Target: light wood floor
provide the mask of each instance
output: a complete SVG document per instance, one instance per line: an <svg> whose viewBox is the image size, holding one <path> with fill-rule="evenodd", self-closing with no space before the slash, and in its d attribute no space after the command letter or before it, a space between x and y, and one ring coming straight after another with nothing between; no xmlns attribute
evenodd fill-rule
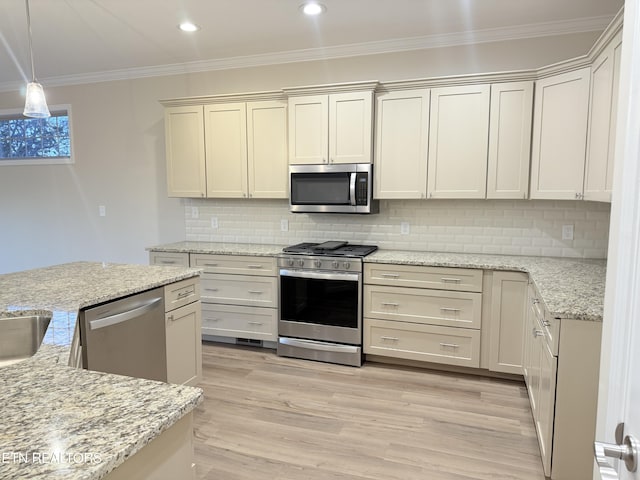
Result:
<svg viewBox="0 0 640 480"><path fill-rule="evenodd" d="M448 480L493 479L544 480L542 467L524 383L370 363L357 368L279 357L271 350L206 343L203 347L203 383L205 399L195 414L197 477L202 480L413 480Z"/></svg>

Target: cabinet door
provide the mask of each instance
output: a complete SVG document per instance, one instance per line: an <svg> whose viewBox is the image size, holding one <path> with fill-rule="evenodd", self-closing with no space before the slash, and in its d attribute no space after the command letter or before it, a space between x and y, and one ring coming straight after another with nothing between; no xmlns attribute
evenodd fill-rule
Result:
<svg viewBox="0 0 640 480"><path fill-rule="evenodd" d="M551 352L540 336L540 365L539 390L537 410L535 420L536 428L545 475L549 477L551 473L552 444L555 406L557 359Z"/></svg>
<svg viewBox="0 0 640 480"><path fill-rule="evenodd" d="M255 198L288 198L288 169L287 146L287 106L286 102L277 101L247 102L247 137L248 159L248 176L249 196Z"/></svg>
<svg viewBox="0 0 640 480"><path fill-rule="evenodd" d="M247 184L247 157L246 112L245 103L230 103L226 104L209 105L205 107L206 166L207 196L214 198L231 198L246 197L248 193Z"/></svg>
<svg viewBox="0 0 640 480"><path fill-rule="evenodd" d="M371 163L373 159L372 152L373 112L373 91L330 94L329 99L329 163Z"/></svg>
<svg viewBox="0 0 640 480"><path fill-rule="evenodd" d="M581 197L583 186L586 146L590 74L590 66L582 69L545 78L537 82L535 94L533 128L531 176L531 190L530 197L534 199L576 199Z"/></svg>
<svg viewBox="0 0 640 480"><path fill-rule="evenodd" d="M384 93L377 96L376 103L376 147L375 151L374 196L380 199L413 199L426 197L429 112L430 90L419 90Z"/></svg>
<svg viewBox="0 0 640 480"><path fill-rule="evenodd" d="M201 329L202 315L201 302L197 301L165 314L166 336L167 366L167 379L168 383L185 384L194 386L201 380L202 374Z"/></svg>
<svg viewBox="0 0 640 480"><path fill-rule="evenodd" d="M591 74L591 93L589 131L584 186L584 200L606 201L610 203L613 178L613 169L615 150L615 136L621 45L621 34L618 34L607 48L593 63Z"/></svg>
<svg viewBox="0 0 640 480"><path fill-rule="evenodd" d="M168 197L203 197L206 193L203 106L187 106L185 107L169 107L165 109L165 133Z"/></svg>
<svg viewBox="0 0 640 480"><path fill-rule="evenodd" d="M487 182L487 198L496 199L522 199L527 198L528 191L533 100L533 81L495 84L491 85L491 97L489 139L489 148Z"/></svg>
<svg viewBox="0 0 640 480"><path fill-rule="evenodd" d="M428 190L429 198L485 198L488 147L490 85L434 88L431 93L431 114L429 134Z"/></svg>
<svg viewBox="0 0 640 480"><path fill-rule="evenodd" d="M316 96L309 96L293 97L288 99L289 113L289 164L319 164L328 163L328 110L328 95L318 95Z"/></svg>
<svg viewBox="0 0 640 480"><path fill-rule="evenodd" d="M493 272L493 279L491 304L489 370L499 372L518 374L523 374L523 346L525 326L527 311L527 297L528 275L515 272Z"/></svg>

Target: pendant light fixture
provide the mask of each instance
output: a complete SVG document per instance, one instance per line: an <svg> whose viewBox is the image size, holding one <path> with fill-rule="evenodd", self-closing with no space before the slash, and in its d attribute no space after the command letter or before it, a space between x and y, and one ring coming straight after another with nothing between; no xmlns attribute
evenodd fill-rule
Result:
<svg viewBox="0 0 640 480"><path fill-rule="evenodd" d="M26 11L30 57L31 65L32 81L27 84L25 104L23 115L27 117L38 118L46 118L51 116L47 105L43 88L41 84L36 81L35 71L32 44L32 39L30 15L29 0L26 0Z"/></svg>

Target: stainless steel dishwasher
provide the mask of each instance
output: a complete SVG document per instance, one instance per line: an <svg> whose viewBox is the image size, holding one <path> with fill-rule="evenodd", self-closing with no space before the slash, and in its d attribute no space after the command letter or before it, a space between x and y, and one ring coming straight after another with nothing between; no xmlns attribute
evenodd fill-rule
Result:
<svg viewBox="0 0 640 480"><path fill-rule="evenodd" d="M158 288L81 311L80 316L80 329L82 349L83 367L87 369L154 380L167 381L166 332L165 325L164 288Z"/></svg>

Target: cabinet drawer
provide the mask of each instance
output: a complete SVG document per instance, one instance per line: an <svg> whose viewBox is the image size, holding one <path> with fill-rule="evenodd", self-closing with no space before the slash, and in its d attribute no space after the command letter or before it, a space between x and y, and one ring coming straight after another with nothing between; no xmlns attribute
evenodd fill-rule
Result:
<svg viewBox="0 0 640 480"><path fill-rule="evenodd" d="M208 304L203 302L202 309L202 334L238 338L244 338L271 341L277 341L277 309L228 305Z"/></svg>
<svg viewBox="0 0 640 480"><path fill-rule="evenodd" d="M277 308L277 278L273 277L262 277L238 275L212 274L205 273L202 277L202 297L205 301L225 304L266 307Z"/></svg>
<svg viewBox="0 0 640 480"><path fill-rule="evenodd" d="M157 265L180 266L189 267L189 254L180 252L160 252L150 251L149 254L149 263L152 265Z"/></svg>
<svg viewBox="0 0 640 480"><path fill-rule="evenodd" d="M276 276L277 272L275 258L270 257L237 256L231 255L191 254L191 267L202 267L206 273L217 273L236 274L258 276Z"/></svg>
<svg viewBox="0 0 640 480"><path fill-rule="evenodd" d="M381 319L436 325L480 329L481 325L481 294L477 293L381 286L365 285L364 290L364 316Z"/></svg>
<svg viewBox="0 0 640 480"><path fill-rule="evenodd" d="M461 328L445 327L397 322L364 318L364 353L370 354L438 363L471 367L479 367L480 355L480 331Z"/></svg>
<svg viewBox="0 0 640 480"><path fill-rule="evenodd" d="M364 284L371 284L438 289L459 291L482 292L482 270L475 269L453 268L406 265L379 264L364 264Z"/></svg>
<svg viewBox="0 0 640 480"><path fill-rule="evenodd" d="M200 277L194 277L166 285L164 286L165 308L165 313L193 302L200 300L201 291Z"/></svg>

